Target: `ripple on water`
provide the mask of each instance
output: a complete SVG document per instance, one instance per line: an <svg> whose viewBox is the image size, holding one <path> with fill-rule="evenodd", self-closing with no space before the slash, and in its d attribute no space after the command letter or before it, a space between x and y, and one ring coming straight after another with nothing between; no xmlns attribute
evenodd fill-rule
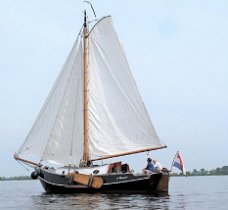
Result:
<svg viewBox="0 0 228 210"><path fill-rule="evenodd" d="M74 194L68 195L46 194L38 181L8 181L0 182L0 209L12 209L47 210L51 209L62 210L80 209L87 210L95 210L99 209L103 210L132 209L177 210L175 209L200 210L207 209L228 210L228 176L219 177L190 177L186 178L176 177L172 177L170 181L170 188L169 195L163 196L159 195L137 194Z"/></svg>

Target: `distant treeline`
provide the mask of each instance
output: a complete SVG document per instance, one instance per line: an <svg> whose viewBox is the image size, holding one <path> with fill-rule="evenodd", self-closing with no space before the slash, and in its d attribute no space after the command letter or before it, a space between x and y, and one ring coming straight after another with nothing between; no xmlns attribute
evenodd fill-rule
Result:
<svg viewBox="0 0 228 210"><path fill-rule="evenodd" d="M188 171L186 172L187 176L203 176L218 175L228 175L228 166L222 166L224 167L219 168L221 167L215 168L217 169L207 170L203 168L199 170L195 169L192 172ZM172 173L172 175L182 175L182 173L178 174L176 173Z"/></svg>
<svg viewBox="0 0 228 210"><path fill-rule="evenodd" d="M10 177L6 177L2 176L4 177L0 177L0 181L15 180L29 180L32 178L29 176L18 176Z"/></svg>

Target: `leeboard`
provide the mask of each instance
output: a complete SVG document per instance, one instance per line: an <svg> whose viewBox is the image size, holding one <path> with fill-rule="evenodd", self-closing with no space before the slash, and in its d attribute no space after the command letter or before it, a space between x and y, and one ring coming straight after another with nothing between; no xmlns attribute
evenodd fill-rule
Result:
<svg viewBox="0 0 228 210"><path fill-rule="evenodd" d="M83 185L89 186L93 188L98 189L102 187L103 183L103 179L100 177L93 176L91 175L81 174L77 174L73 173L75 174L68 174L73 177L72 180Z"/></svg>

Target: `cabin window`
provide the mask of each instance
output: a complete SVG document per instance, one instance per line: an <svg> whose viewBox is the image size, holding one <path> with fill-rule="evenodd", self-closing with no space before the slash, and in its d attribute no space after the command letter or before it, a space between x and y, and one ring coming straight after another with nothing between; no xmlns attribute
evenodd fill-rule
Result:
<svg viewBox="0 0 228 210"><path fill-rule="evenodd" d="M97 174L101 171L98 170L95 170L94 169L93 174Z"/></svg>
<svg viewBox="0 0 228 210"><path fill-rule="evenodd" d="M128 164L125 164L121 165L121 171L122 173L126 173L129 172L129 165Z"/></svg>

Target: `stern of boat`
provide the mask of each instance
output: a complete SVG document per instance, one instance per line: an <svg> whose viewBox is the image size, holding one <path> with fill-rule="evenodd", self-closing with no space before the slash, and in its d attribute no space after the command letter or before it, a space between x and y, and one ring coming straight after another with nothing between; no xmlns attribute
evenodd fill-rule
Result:
<svg viewBox="0 0 228 210"><path fill-rule="evenodd" d="M168 170L164 168L162 171L162 174L160 179L157 185L156 191L159 192L168 192L169 186L169 179L170 175Z"/></svg>

